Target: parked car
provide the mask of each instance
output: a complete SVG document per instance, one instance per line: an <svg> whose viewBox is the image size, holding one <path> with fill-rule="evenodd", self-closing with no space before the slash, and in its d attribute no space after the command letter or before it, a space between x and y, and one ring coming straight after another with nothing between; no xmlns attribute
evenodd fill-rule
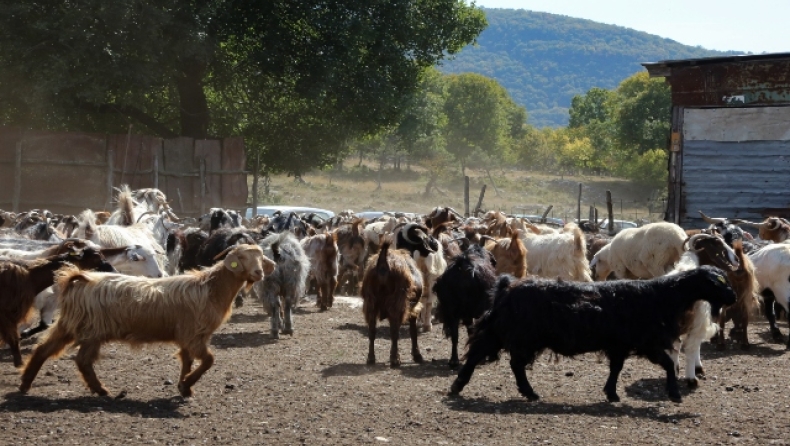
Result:
<svg viewBox="0 0 790 446"><path fill-rule="evenodd" d="M361 212L354 213L359 217L364 218L367 220L371 220L383 216L385 213L389 215L398 216L403 215L409 218L415 218L415 213L410 213L395 211L365 211Z"/></svg>
<svg viewBox="0 0 790 446"><path fill-rule="evenodd" d="M274 206L257 206L257 215L270 217L277 211L284 213L294 212L301 216L307 214L313 213L321 219L326 220L335 216L334 212L330 210L310 207L286 206L272 205ZM253 208L246 208L245 214L245 218L249 219L252 218Z"/></svg>
<svg viewBox="0 0 790 446"><path fill-rule="evenodd" d="M540 223L542 216L534 214L515 214L512 216L519 218L524 218L528 220L533 224ZM547 217L545 224L549 226L561 228L565 226L565 222L563 219L551 217Z"/></svg>
<svg viewBox="0 0 790 446"><path fill-rule="evenodd" d="M614 219L614 229L615 233L619 232L623 229L630 228L634 228L638 227L638 223L631 221L622 220ZM600 226L600 232L608 232L609 224L609 220L606 218Z"/></svg>

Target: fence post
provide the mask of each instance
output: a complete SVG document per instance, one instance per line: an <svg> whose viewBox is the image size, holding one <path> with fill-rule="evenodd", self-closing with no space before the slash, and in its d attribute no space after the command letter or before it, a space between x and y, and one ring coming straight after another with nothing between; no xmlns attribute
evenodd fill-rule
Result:
<svg viewBox="0 0 790 446"><path fill-rule="evenodd" d="M12 201L12 212L18 213L19 209L21 192L22 164L22 154L23 140L19 140L16 145L15 156L14 185Z"/></svg>
<svg viewBox="0 0 790 446"><path fill-rule="evenodd" d="M159 160L158 151L156 148L153 153L153 167L152 169L153 187L157 189L159 188Z"/></svg>
<svg viewBox="0 0 790 446"><path fill-rule="evenodd" d="M488 185L484 184L481 189L478 200L473 212L475 217L477 217L479 212L480 212L487 186Z"/></svg>
<svg viewBox="0 0 790 446"><path fill-rule="evenodd" d="M577 208L576 219L577 223L580 222L581 218L581 208L582 188L582 183L579 183L578 197L577 202Z"/></svg>
<svg viewBox="0 0 790 446"><path fill-rule="evenodd" d="M469 191L469 176L465 176L464 191L464 207L465 211L464 216L468 218L470 215Z"/></svg>
<svg viewBox="0 0 790 446"><path fill-rule="evenodd" d="M200 199L201 215L204 215L206 212L205 206L206 188L206 163L205 158L200 158L200 171L199 175L200 185Z"/></svg>
<svg viewBox="0 0 790 446"><path fill-rule="evenodd" d="M608 225L607 232L608 230L608 235L613 236L615 233L613 214L613 206L611 193L608 189L606 192L606 200L608 216Z"/></svg>
<svg viewBox="0 0 790 446"><path fill-rule="evenodd" d="M110 148L107 151L107 198L106 202L105 209L109 209L112 202L113 194L114 167L114 149Z"/></svg>
<svg viewBox="0 0 790 446"><path fill-rule="evenodd" d="M253 177L253 182L252 205L252 218L257 217L258 197L258 187L260 167L260 150L256 150L256 156L255 169ZM330 186L331 184L331 172L330 174Z"/></svg>
<svg viewBox="0 0 790 446"><path fill-rule="evenodd" d="M546 223L546 219L549 212L553 209L553 205L549 205L548 207L542 215L540 222L544 224Z"/></svg>

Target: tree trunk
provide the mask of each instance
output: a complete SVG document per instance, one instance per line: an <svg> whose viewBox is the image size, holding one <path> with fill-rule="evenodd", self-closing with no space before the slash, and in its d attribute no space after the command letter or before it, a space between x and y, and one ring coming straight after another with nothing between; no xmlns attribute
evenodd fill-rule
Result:
<svg viewBox="0 0 790 446"><path fill-rule="evenodd" d="M179 96L180 120L180 135L197 139L204 139L208 137L209 113L207 101L203 84L203 80L206 70L206 66L204 62L193 59L186 59L181 62L181 71L176 78L176 84Z"/></svg>
<svg viewBox="0 0 790 446"><path fill-rule="evenodd" d="M431 190L434 186L437 180L438 176L436 175L431 175L427 184L426 185L423 195L427 197L431 195Z"/></svg>

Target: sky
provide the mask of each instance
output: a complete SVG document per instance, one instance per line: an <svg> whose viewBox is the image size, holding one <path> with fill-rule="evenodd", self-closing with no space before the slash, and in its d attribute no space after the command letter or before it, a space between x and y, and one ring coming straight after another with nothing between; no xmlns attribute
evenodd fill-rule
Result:
<svg viewBox="0 0 790 446"><path fill-rule="evenodd" d="M627 27L668 38L687 45L698 46L714 50L731 50L756 53L790 52L790 26L787 21L790 16L790 0L654 0L649 2L642 0L475 0L478 7L524 9L559 14Z"/></svg>

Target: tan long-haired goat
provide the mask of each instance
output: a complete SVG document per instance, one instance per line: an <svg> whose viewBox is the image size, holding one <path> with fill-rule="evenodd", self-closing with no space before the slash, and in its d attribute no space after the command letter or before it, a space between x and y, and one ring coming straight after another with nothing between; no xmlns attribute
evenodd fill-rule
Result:
<svg viewBox="0 0 790 446"><path fill-rule="evenodd" d="M62 352L65 347L73 343L80 347L75 359L78 369L91 391L102 396L109 394L96 376L93 366L102 345L108 342L118 341L134 345L158 342L166 342L178 345L182 367L178 387L182 397L192 396L191 386L213 365L214 357L207 345L212 334L229 316L235 296L246 283L248 288L274 270L274 262L265 257L257 245L241 245L229 248L215 257L224 260L205 270L188 272L184 275L159 279L87 272L73 267L65 267L58 272L57 283L61 306L61 312L47 339L37 347L23 370L20 392L26 393L44 362L49 358ZM192 370L193 359L198 359L202 362L196 369Z"/></svg>

